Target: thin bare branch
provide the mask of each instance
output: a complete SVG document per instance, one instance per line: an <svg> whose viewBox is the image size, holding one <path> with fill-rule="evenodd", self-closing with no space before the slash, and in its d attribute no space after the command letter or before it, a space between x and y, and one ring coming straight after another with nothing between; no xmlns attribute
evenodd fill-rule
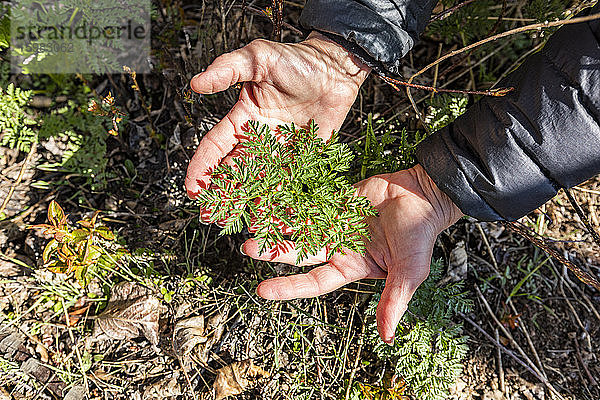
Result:
<svg viewBox="0 0 600 400"><path fill-rule="evenodd" d="M281 29L283 21L283 0L272 0L272 9L271 11L272 15L273 29L272 36L272 40L277 41L281 41L282 29Z"/></svg>
<svg viewBox="0 0 600 400"><path fill-rule="evenodd" d="M447 59L475 48L482 45L496 40L505 37L528 31L545 29L557 26L581 23L591 21L600 18L600 13L596 13L591 15L573 18L568 20L548 21L541 23L531 24L513 29L494 35L448 53L429 64L414 74L408 79L407 83L411 85L415 78L431 68ZM411 94L410 89L413 86L406 85L407 94L412 105L419 118L422 117Z"/></svg>
<svg viewBox="0 0 600 400"><path fill-rule="evenodd" d="M261 16L269 18L269 17L265 11L248 5L243 6L239 5L234 5L234 8L242 8L250 12L255 15ZM304 35L302 31L296 27L288 23L284 22L282 22L281 26L287 29L288 29L294 33L301 36Z"/></svg>
<svg viewBox="0 0 600 400"><path fill-rule="evenodd" d="M435 21L438 20L443 20L447 18L460 9L470 4L476 0L467 0L465 1L460 3L431 17L430 22L430 23Z"/></svg>
<svg viewBox="0 0 600 400"><path fill-rule="evenodd" d="M535 371L528 365L519 358L515 353L508 349L495 339L473 320L463 313L459 312L458 314L467 322L475 328L502 351L512 358L540 381L550 390L554 393L563 398L550 383L547 379Z"/></svg>
<svg viewBox="0 0 600 400"><path fill-rule="evenodd" d="M557 250L551 247L550 246L546 239L538 235L518 222L503 222L504 226L514 232L519 234L533 243L554 258L559 262L564 265L570 270L583 282L599 291L600 291L600 282L597 278L585 271L575 264L567 259Z"/></svg>
<svg viewBox="0 0 600 400"><path fill-rule="evenodd" d="M24 174L31 159L36 151L37 143L32 144L29 152L25 160L24 160L16 180L11 186L8 192L6 197L3 202L0 206L0 216L7 206L15 190L21 182L23 178Z"/></svg>
<svg viewBox="0 0 600 400"><path fill-rule="evenodd" d="M569 201L584 225L592 237L595 243L600 246L600 236L594 228L586 215L581 207L575 199L569 189L564 188L564 191Z"/></svg>
<svg viewBox="0 0 600 400"><path fill-rule="evenodd" d="M457 89L447 89L411 83L394 79L386 76L382 74L379 74L380 78L382 79L396 90L400 91L399 85L412 88L419 89L436 93L457 93L462 94L483 95L487 96L500 97L505 95L515 89L511 87L507 88L502 88L494 89L483 91L461 90Z"/></svg>

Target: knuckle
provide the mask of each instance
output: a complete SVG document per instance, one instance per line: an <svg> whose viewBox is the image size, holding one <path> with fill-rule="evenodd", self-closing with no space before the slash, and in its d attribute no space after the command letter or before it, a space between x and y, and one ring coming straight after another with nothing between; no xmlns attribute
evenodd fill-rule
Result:
<svg viewBox="0 0 600 400"><path fill-rule="evenodd" d="M265 39L260 38L252 41L247 45L247 47L252 48L263 48L266 46L270 45L271 42Z"/></svg>

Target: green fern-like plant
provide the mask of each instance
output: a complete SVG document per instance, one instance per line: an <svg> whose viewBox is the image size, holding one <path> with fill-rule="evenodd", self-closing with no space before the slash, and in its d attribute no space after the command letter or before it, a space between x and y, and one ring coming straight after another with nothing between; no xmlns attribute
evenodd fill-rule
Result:
<svg viewBox="0 0 600 400"><path fill-rule="evenodd" d="M49 164L42 167L46 169L53 167L80 174L102 186L107 162L106 153L106 141L109 136L107 132L111 129L110 118L94 115L75 101L69 101L67 105L51 111L44 115L39 132L40 140L45 140L52 137L65 142L66 148L59 161L53 165Z"/></svg>
<svg viewBox="0 0 600 400"><path fill-rule="evenodd" d="M53 139L64 144L63 153L46 163L38 165L38 169L55 171L60 170L67 172L80 174L88 179L94 188L102 188L105 184L105 172L107 163L106 152L106 141L109 136L118 134L118 130L126 121L125 115L115 106L110 105L118 114L97 111L99 106L93 109L88 105L88 94L85 90L85 86L78 85L66 78L62 83L70 98L64 105L52 107L46 110L33 113L28 106L34 91L21 88L9 83L4 90L0 86L0 145L26 152L30 151L32 144ZM40 79L50 80L48 76L40 76ZM107 108L103 100L102 105Z"/></svg>
<svg viewBox="0 0 600 400"><path fill-rule="evenodd" d="M458 312L467 312L472 304L463 291L462 282L455 283L440 287L436 286L443 269L440 261L433 261L430 276L418 289L410 302L408 311L404 316L396 331L396 337L393 347L383 343L379 338L374 320L368 327L370 341L374 347L374 353L383 360L388 360L393 364L396 374L406 380L409 389L419 400L442 400L448 396L448 389L456 380L462 370L462 361L468 349L465 337L462 333L462 324L452 323L452 317ZM374 295L367 310L367 314L374 316L380 295Z"/></svg>
<svg viewBox="0 0 600 400"><path fill-rule="evenodd" d="M37 133L31 127L37 123L28 113L26 107L32 95L31 91L22 89L11 83L4 89L0 88L0 133L2 134L1 145L19 149L20 151L29 152L31 145L37 141Z"/></svg>
<svg viewBox="0 0 600 400"><path fill-rule="evenodd" d="M452 122L466 111L468 103L468 99L466 96L458 95L437 95L429 102L429 106L427 114L425 117L425 122L432 132L439 130Z"/></svg>
<svg viewBox="0 0 600 400"><path fill-rule="evenodd" d="M428 27L427 34L438 36L447 43L454 41L461 43L464 38L468 43L488 35L494 25L495 21L489 18L498 13L493 8L496 2L489 0L479 0L459 9L446 18L432 22ZM441 2L446 10L458 3L453 0L442 0Z"/></svg>
<svg viewBox="0 0 600 400"><path fill-rule="evenodd" d="M255 231L261 252L281 244L287 239L295 242L299 261L326 248L328 257L347 249L363 253L366 239L369 235L365 218L375 215L375 211L366 198L357 196L356 191L342 174L348 173L353 156L352 152L346 144L338 143L336 133L328 142L316 136L318 126L312 122L305 130L292 124L279 126L277 132L271 132L268 126L250 120L245 128L247 139L241 152L234 160L233 165L221 165L214 171L211 188L200 192L199 199L201 206L212 211L211 222L226 221L222 234L240 233L245 225ZM281 230L282 226L289 227L289 234L285 235Z"/></svg>
<svg viewBox="0 0 600 400"><path fill-rule="evenodd" d="M405 127L399 131L393 124L387 126L383 134L377 135L376 128L377 121L373 121L372 114L369 114L367 120L364 132L364 138L354 146L354 151L357 155L358 165L355 167L360 171L355 177L356 181L378 174L397 171L413 167L417 162L415 154L416 147L426 136L418 131L413 134L409 134Z"/></svg>
<svg viewBox="0 0 600 400"><path fill-rule="evenodd" d="M87 72L100 73L120 71L124 63L136 62L135 57L131 57L132 46L138 46L138 50L148 41L134 40L139 34L123 33L122 27L132 24L146 27L150 9L150 1L126 0L116 3L110 0L71 0L60 3L34 0L20 0L12 3L11 12L12 44L11 49L14 63L26 74ZM144 36L148 33L140 30Z"/></svg>

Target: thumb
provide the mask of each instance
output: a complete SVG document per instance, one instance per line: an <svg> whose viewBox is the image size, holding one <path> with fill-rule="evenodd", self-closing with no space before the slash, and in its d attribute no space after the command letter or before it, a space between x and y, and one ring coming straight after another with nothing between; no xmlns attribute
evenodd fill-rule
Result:
<svg viewBox="0 0 600 400"><path fill-rule="evenodd" d="M192 89L197 92L203 94L211 94L223 91L235 84L240 82L255 81L260 81L264 76L264 66L260 64L261 59L263 60L268 53L263 53L269 51L265 45L268 41L257 41L252 42L244 47L229 53L224 54L216 58L207 68L204 72L200 73L193 77L190 83Z"/></svg>
<svg viewBox="0 0 600 400"><path fill-rule="evenodd" d="M381 296L377 309L376 317L379 334L383 341L389 344L393 342L397 325L408 308L408 304L420 284L425 280L429 273L429 264L420 264L414 267L397 266L388 272L388 276L386 280L386 284Z"/></svg>

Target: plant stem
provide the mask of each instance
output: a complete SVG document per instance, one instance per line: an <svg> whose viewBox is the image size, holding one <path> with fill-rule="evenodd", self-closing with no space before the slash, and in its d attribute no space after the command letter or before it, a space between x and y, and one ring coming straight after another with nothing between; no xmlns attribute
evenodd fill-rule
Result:
<svg viewBox="0 0 600 400"><path fill-rule="evenodd" d="M404 86L408 88L412 88L419 89L436 93L456 93L461 94L482 95L496 97L501 97L514 90L514 87L493 89L483 91L471 90L447 89L436 87L423 85L397 80L386 76L382 74L379 74L380 78L382 79L391 86L398 91L400 91L397 85ZM412 107L416 107L416 103L415 105ZM417 112L419 114L418 109Z"/></svg>
<svg viewBox="0 0 600 400"><path fill-rule="evenodd" d="M600 235L596 231L583 211L581 207L577 202L568 188L564 188L564 191L569 201L575 210L582 222L585 226L592 237L595 243L600 246Z"/></svg>
<svg viewBox="0 0 600 400"><path fill-rule="evenodd" d="M275 41L281 41L282 30L281 30L283 19L283 0L272 0L272 12L273 26L272 39Z"/></svg>
<svg viewBox="0 0 600 400"><path fill-rule="evenodd" d="M567 259L555 249L550 247L546 239L534 233L518 222L503 222L504 226L514 232L519 234L553 257L559 262L564 265L569 269L577 276L579 280L594 288L600 292L600 281L595 277Z"/></svg>
<svg viewBox="0 0 600 400"><path fill-rule="evenodd" d="M410 90L411 85L414 79L415 78L436 65L449 58L475 48L479 46L496 40L505 37L532 30L549 28L557 26L573 24L586 22L600 18L600 13L596 13L591 15L573 18L568 20L562 20L532 24L509 30L486 38L459 49L453 51L439 58L426 66L414 74L408 79L406 87L408 97L419 118L421 118L421 115L412 97Z"/></svg>
<svg viewBox="0 0 600 400"><path fill-rule="evenodd" d="M454 6L431 17L430 22L430 23L435 21L438 20L443 20L447 18L455 12L467 5L475 1L476 0L467 0L465 1L460 3Z"/></svg>
<svg viewBox="0 0 600 400"><path fill-rule="evenodd" d="M37 143L33 143L31 147L29 152L21 167L19 174L15 182L11 186L6 197L3 202L0 206L0 216L7 206L17 186L20 184L28 165L36 151Z"/></svg>

